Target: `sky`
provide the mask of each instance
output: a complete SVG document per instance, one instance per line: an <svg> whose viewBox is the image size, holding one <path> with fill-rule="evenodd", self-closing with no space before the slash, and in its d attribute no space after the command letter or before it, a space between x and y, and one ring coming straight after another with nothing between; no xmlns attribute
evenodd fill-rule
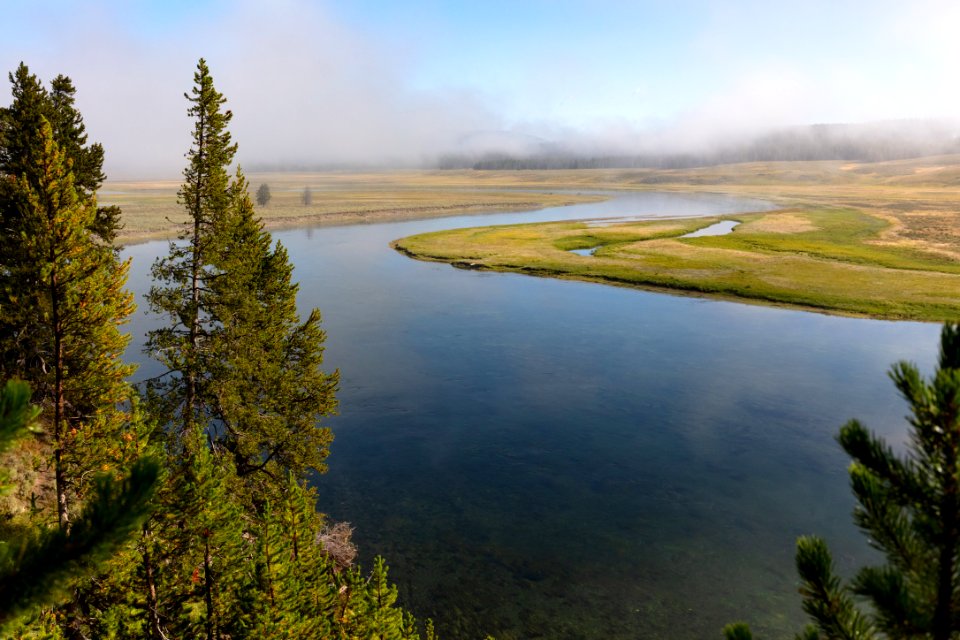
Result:
<svg viewBox="0 0 960 640"><path fill-rule="evenodd" d="M90 136L106 148L106 171L112 177L176 177L190 142L186 99L198 58L205 58L235 117L231 126L244 166L331 163L419 163L446 153L546 141L589 152L695 151L773 128L806 124L951 117L960 110L960 82L956 82L955 61L960 59L960 3L953 0L807 0L803 2L771 0L447 0L161 0L0 0L5 35L0 41L0 68L10 72L23 60L45 83L60 73L72 77Z"/></svg>

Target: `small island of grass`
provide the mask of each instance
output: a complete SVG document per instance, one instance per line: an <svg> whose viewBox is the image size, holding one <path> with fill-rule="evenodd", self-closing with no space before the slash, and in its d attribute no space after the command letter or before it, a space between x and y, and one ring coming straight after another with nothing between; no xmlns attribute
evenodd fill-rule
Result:
<svg viewBox="0 0 960 640"><path fill-rule="evenodd" d="M693 294L765 304L784 305L830 313L892 319L940 321L960 316L960 260L904 242L889 242L880 234L891 222L854 208L820 205L717 217L620 223L582 221L527 224L450 230L405 237L391 244L394 248L416 259L447 262L456 267L515 272ZM735 220L740 223L730 234L683 238L682 236L722 220ZM581 255L571 250L595 248L591 255Z"/></svg>

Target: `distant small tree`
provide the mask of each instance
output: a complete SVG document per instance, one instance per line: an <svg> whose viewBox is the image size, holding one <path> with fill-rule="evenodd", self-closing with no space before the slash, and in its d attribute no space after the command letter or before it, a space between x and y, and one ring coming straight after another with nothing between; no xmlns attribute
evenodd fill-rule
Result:
<svg viewBox="0 0 960 640"><path fill-rule="evenodd" d="M268 184L264 183L260 185L257 191L256 198L257 204L260 206L266 206L271 201L272 195Z"/></svg>
<svg viewBox="0 0 960 640"><path fill-rule="evenodd" d="M896 457L892 449L855 420L846 423L837 439L853 460L849 470L852 488L858 503L853 516L857 525L869 536L870 544L887 557L887 565L862 568L848 586L835 574L832 558L824 540L811 535L798 539L796 560L804 611L814 620L797 638L802 640L908 638L950 639L960 635L960 324L947 323L942 330L938 369L931 380L924 380L914 365L902 361L894 366L889 375L910 408L910 450L906 458ZM724 628L726 640L752 640L752 634L745 624L739 623ZM866 612L856 605L855 595L869 602Z"/></svg>
<svg viewBox="0 0 960 640"><path fill-rule="evenodd" d="M306 206L312 205L312 194L311 190L309 186L306 186L302 194L302 203Z"/></svg>

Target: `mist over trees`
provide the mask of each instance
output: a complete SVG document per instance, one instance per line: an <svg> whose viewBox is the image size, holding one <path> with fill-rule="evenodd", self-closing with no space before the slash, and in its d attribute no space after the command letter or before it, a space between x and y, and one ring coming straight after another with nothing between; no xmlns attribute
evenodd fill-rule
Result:
<svg viewBox="0 0 960 640"><path fill-rule="evenodd" d="M749 162L837 160L860 162L875 162L960 153L960 127L948 121L908 120L865 124L821 124L781 129L735 141L710 146L698 151L672 151L670 142L659 143L660 150L631 153L605 151L602 144L593 145L593 150L576 149L562 142L541 141L527 144L524 150L499 151L494 148L482 151L454 152L440 157L434 167L441 169L520 170L631 168L676 169Z"/></svg>

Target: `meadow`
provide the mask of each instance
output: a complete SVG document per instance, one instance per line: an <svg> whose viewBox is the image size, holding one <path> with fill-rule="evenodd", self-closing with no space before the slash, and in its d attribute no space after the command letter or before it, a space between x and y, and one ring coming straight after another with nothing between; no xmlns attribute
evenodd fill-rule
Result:
<svg viewBox="0 0 960 640"><path fill-rule="evenodd" d="M448 262L463 267L517 272L683 292L767 304L779 304L833 313L883 318L940 321L957 317L960 303L960 158L952 156L869 164L832 162L760 163L673 171L654 170L518 173L512 176L514 184L531 188L562 183L583 188L701 191L762 198L784 206L777 211L727 217L741 223L730 235L681 239L684 234L717 222L719 218L638 223L561 223L444 231L401 239L394 243L395 248L420 259ZM569 250L597 248L593 255L583 256ZM504 176L489 176L490 183Z"/></svg>
<svg viewBox="0 0 960 640"><path fill-rule="evenodd" d="M448 176L425 172L357 173L253 173L247 175L253 196L261 184L269 185L271 198L267 206L257 206L257 213L270 229L316 225L353 224L499 211L514 211L566 205L599 200L600 196L579 194L550 188L534 191L489 186L471 180L450 180ZM100 205L117 205L122 208L124 228L120 240L130 243L155 238L173 238L186 223L189 216L177 202L180 180L127 180L107 182L98 194ZM304 188L310 188L311 204L303 204Z"/></svg>
<svg viewBox="0 0 960 640"><path fill-rule="evenodd" d="M782 304L835 313L899 319L940 320L955 317L960 308L960 155L875 163L825 162L766 162L677 170L437 171L249 173L250 190L269 184L272 200L256 209L268 228L352 224L560 206L604 199L604 192L645 191L705 192L761 198L781 207L778 211L732 218L744 223L728 236L682 239L681 235L717 221L712 219L592 226L581 222L451 231L399 240L394 246L412 256L476 268L513 271L675 291L770 304ZM178 181L109 181L99 195L100 203L122 206L125 242L175 236L187 219L177 200ZM573 255L568 249L600 247L594 256ZM311 190L312 203L303 204L304 188Z"/></svg>

